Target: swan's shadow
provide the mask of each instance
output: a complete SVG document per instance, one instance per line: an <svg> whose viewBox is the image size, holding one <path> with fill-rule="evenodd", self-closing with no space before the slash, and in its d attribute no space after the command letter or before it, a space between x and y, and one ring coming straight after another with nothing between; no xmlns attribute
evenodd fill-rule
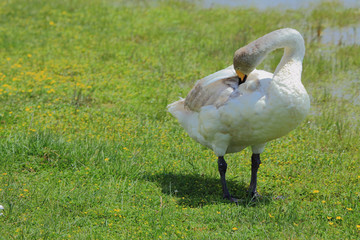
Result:
<svg viewBox="0 0 360 240"><path fill-rule="evenodd" d="M177 205L185 207L201 207L206 205L224 203L230 203L230 201L223 199L221 185L219 178L214 178L197 174L162 173L154 175L143 176L148 180L158 183L162 189L163 193L177 198ZM258 203L268 203L272 200L270 196L263 195L261 199L253 200L249 195L247 191L248 187L248 183L231 180L227 180L227 184L232 194L239 200L238 205L254 206Z"/></svg>

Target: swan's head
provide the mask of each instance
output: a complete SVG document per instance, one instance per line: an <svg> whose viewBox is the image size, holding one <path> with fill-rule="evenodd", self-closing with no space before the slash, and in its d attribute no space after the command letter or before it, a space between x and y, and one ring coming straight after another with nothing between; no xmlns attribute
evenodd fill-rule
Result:
<svg viewBox="0 0 360 240"><path fill-rule="evenodd" d="M245 81L247 77L255 68L258 64L259 62L258 51L254 51L254 48L249 48L248 45L237 50L234 55L233 61L233 65L236 72L239 78L241 83L245 82Z"/></svg>
<svg viewBox="0 0 360 240"><path fill-rule="evenodd" d="M305 50L304 41L301 35L298 31L288 28L277 30L263 36L243 47L237 50L234 55L233 61L233 65L236 72L240 80L240 83L244 82L244 79L254 70L256 66L260 64L267 54L276 49L281 48L285 48L285 52L287 56L302 62L304 56Z"/></svg>

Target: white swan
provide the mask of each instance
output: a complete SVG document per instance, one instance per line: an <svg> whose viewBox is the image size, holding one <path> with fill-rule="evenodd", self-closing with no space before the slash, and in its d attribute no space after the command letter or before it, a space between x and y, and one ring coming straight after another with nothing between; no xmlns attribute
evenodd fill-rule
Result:
<svg viewBox="0 0 360 240"><path fill-rule="evenodd" d="M197 82L186 98L168 105L169 112L176 117L182 126L193 139L213 150L218 157L218 164L223 190L224 197L234 202L238 201L230 195L226 185L225 176L227 165L224 159L224 154L237 152L249 146L252 146L252 172L249 190L253 197L259 196L256 189L257 183L257 173L260 163L260 155L264 149L266 142L285 135L295 128L306 116L310 107L309 97L301 81L302 63L305 52L304 40L299 32L293 29L285 28L270 33L237 50L234 55L233 65L208 76ZM279 48L284 48L284 54L274 73L254 69L271 51Z"/></svg>

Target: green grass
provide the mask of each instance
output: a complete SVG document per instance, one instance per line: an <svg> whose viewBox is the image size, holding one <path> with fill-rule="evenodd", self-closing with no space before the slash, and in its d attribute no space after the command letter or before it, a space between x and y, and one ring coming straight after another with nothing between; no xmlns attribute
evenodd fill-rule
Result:
<svg viewBox="0 0 360 240"><path fill-rule="evenodd" d="M346 9L334 3L324 3L323 8L280 11L273 9L265 12L243 8L221 8L203 9L189 3L160 1L154 4L109 1L35 1L0 1L0 203L5 209L0 219L0 238L5 239L283 239L357 239L360 235L360 162L359 154L360 108L359 102L360 46L323 45L316 41L315 28L350 26L358 23L360 13L358 9ZM242 200L238 206L222 200L216 158L212 152L203 148L188 137L173 117L166 112L166 105L186 95L196 80L231 64L233 52L245 44L271 31L282 27L296 28L307 37L303 74L303 82L311 96L311 113L301 125L287 136L270 142L262 156L263 163L259 170L259 192L265 197L254 204L245 193L250 180L250 150L227 156L229 186L232 193ZM274 70L282 55L282 51L276 51L258 67L270 71Z"/></svg>

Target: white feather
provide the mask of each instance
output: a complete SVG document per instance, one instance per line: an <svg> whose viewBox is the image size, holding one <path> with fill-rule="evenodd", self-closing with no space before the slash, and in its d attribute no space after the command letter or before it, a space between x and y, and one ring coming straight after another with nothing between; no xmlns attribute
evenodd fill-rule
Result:
<svg viewBox="0 0 360 240"><path fill-rule="evenodd" d="M260 39L257 43L265 42L264 47L266 52L258 57L263 59L268 51L281 47L285 47L284 55L274 74L260 70L253 70L249 75L245 83L238 85L238 79L233 66L225 68L198 81L185 100L183 99L168 105L169 112L176 117L181 125L193 139L213 150L217 156L223 156L227 153L237 152L251 145L253 153L259 153L263 152L266 142L285 135L296 127L307 115L310 105L308 94L301 82L302 60L304 53L301 44L302 36L290 28L267 37L267 35ZM275 42L271 45L268 41ZM256 64L260 63L256 59Z"/></svg>

